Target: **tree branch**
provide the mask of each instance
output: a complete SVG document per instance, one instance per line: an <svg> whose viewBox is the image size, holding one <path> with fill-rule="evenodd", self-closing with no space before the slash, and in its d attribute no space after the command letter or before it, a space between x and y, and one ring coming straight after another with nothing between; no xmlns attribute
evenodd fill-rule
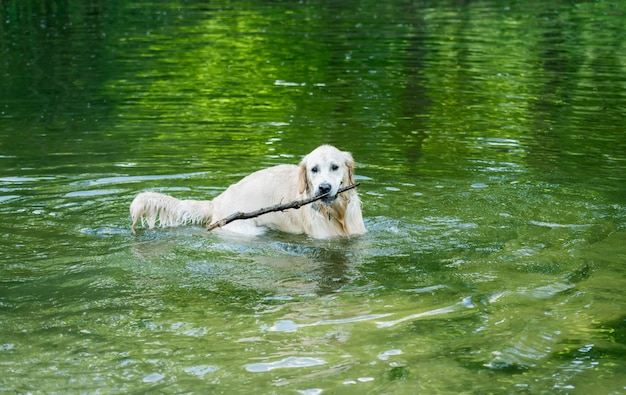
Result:
<svg viewBox="0 0 626 395"><path fill-rule="evenodd" d="M301 200L298 200L283 204L278 204L266 207L250 212L245 213L240 212L236 212L218 221L214 222L208 226L207 230L210 231L216 228L225 226L227 224L236 220L247 219L257 217L270 212L274 212L283 211L289 209L298 209L303 206L314 202L328 196L330 192L325 194L316 196ZM357 187L361 184L357 182L357 183L338 189L337 195L341 193Z"/></svg>

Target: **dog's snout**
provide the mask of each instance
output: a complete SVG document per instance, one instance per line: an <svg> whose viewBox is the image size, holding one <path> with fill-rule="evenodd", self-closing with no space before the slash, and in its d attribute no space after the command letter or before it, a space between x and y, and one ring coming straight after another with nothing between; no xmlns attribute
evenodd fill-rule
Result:
<svg viewBox="0 0 626 395"><path fill-rule="evenodd" d="M324 182L326 183L321 183L318 188L319 190L320 195L323 194L325 194L331 191L332 187L330 183Z"/></svg>

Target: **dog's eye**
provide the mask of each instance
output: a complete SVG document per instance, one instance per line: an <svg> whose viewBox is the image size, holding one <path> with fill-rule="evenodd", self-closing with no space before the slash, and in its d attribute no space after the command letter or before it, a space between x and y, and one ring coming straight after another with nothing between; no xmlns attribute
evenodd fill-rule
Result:
<svg viewBox="0 0 626 395"><path fill-rule="evenodd" d="M316 166L312 168L311 171L313 173L317 173L318 171L318 167Z"/></svg>
<svg viewBox="0 0 626 395"><path fill-rule="evenodd" d="M339 168L339 166L335 164L332 164L331 166L331 170L334 171L338 170Z"/></svg>

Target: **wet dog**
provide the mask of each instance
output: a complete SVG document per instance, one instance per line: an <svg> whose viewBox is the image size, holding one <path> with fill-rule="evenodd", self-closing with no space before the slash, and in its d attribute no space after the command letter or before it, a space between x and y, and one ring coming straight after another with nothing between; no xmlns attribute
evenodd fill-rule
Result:
<svg viewBox="0 0 626 395"><path fill-rule="evenodd" d="M136 196L130 206L133 233L138 220L152 228L158 223L162 226L176 226L186 224L201 224L219 220L236 212L249 212L277 204L327 194L327 196L314 203L300 208L265 214L255 218L231 222L223 227L224 230L248 235L257 235L263 233L268 228L290 233L305 234L318 238L357 235L366 233L361 210L361 202L355 189L338 194L339 187L354 184L354 161L350 153L342 151L330 145L322 145L304 157L298 165L280 165L260 170L247 176L227 189L212 200L180 200L168 195L152 192L143 192Z"/></svg>

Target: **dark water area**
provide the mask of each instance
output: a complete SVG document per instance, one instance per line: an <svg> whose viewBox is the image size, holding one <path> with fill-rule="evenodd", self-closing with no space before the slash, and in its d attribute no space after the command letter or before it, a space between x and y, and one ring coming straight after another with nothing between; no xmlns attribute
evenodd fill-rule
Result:
<svg viewBox="0 0 626 395"><path fill-rule="evenodd" d="M0 11L0 393L86 393L199 392L222 393L432 393L626 394L626 135L624 127L626 93L626 3L616 1L550 2L482 1L303 2L4 1ZM150 189L182 198L210 199L246 174L279 163L297 163L303 155L325 142L353 153L368 234L353 239L320 240L273 232L252 239L214 234L200 227L142 229L133 237L127 208L135 194Z"/></svg>

